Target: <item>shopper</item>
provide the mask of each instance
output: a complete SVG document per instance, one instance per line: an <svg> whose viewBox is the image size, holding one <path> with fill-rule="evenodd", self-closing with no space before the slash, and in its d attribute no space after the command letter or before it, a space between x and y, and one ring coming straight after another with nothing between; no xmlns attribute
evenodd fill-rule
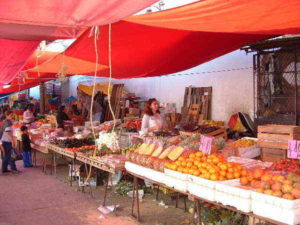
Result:
<svg viewBox="0 0 300 225"><path fill-rule="evenodd" d="M23 123L25 124L29 124L33 122L34 122L34 115L32 111L33 105L29 104L28 104L25 109L24 113L23 114Z"/></svg>
<svg viewBox="0 0 300 225"><path fill-rule="evenodd" d="M2 153L2 171L3 173L8 172L10 172L7 167L10 165L12 174L13 173L19 173L19 172L16 167L14 160L12 158L12 154L13 150L16 146L15 141L14 142L12 131L13 133L12 125L13 113L8 111L5 113L6 117L6 118L3 123L1 129L0 136L1 134L1 140L3 148Z"/></svg>
<svg viewBox="0 0 300 225"><path fill-rule="evenodd" d="M23 160L23 166L26 167L32 167L31 150L31 142L28 133L28 128L25 126L23 126L20 128L22 133L21 138L22 142Z"/></svg>
<svg viewBox="0 0 300 225"><path fill-rule="evenodd" d="M65 112L65 105L64 107L63 105L59 107L58 112L56 118L58 127L59 126L65 127L64 126L64 121L70 120L68 116Z"/></svg>

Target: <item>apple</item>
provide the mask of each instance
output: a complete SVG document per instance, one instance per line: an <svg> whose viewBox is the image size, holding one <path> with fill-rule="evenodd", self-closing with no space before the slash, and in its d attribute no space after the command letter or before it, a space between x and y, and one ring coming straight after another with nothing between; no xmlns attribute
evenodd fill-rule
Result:
<svg viewBox="0 0 300 225"><path fill-rule="evenodd" d="M273 192L273 196L278 197L282 197L282 192L279 190Z"/></svg>
<svg viewBox="0 0 300 225"><path fill-rule="evenodd" d="M293 195L289 194L284 194L282 197L289 200L294 200L294 199Z"/></svg>
<svg viewBox="0 0 300 225"><path fill-rule="evenodd" d="M264 192L264 194L271 195L273 195L273 193L271 189L266 189Z"/></svg>
<svg viewBox="0 0 300 225"><path fill-rule="evenodd" d="M272 185L272 191L276 192L274 191L280 191L282 187L282 184L278 182Z"/></svg>
<svg viewBox="0 0 300 225"><path fill-rule="evenodd" d="M283 193L288 194L289 192L290 194L293 189L293 186L290 184L284 184L281 189Z"/></svg>
<svg viewBox="0 0 300 225"><path fill-rule="evenodd" d="M253 175L255 179L257 179L261 178L264 174L264 170L262 169L255 169L254 174Z"/></svg>
<svg viewBox="0 0 300 225"><path fill-rule="evenodd" d="M292 196L297 199L300 198L300 189L293 189L291 192Z"/></svg>

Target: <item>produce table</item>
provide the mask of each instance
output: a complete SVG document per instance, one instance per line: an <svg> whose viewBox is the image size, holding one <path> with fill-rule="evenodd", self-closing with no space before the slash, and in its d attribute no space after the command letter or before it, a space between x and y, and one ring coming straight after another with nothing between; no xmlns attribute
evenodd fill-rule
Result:
<svg viewBox="0 0 300 225"><path fill-rule="evenodd" d="M94 167L102 171L109 173L109 175L118 173L119 171L123 172L123 169L110 167L104 163L96 159L94 159L90 157L88 157L83 154L66 150L55 145L49 144L47 146L48 151L53 153L53 162L54 174L56 174L56 166L57 168L56 161L56 154L59 154L67 157L71 159L72 159L72 171L76 163L75 162L76 160L92 167ZM107 194L109 179L110 176L107 176L107 180L106 180L103 204L103 206L105 206L107 197ZM72 187L73 177L73 173L71 173L70 187L71 185Z"/></svg>
<svg viewBox="0 0 300 225"><path fill-rule="evenodd" d="M287 225L287 224L276 221L275 221L271 219L256 215L252 213L247 213L236 209L236 208L228 206L206 199L195 196L189 193L180 191L169 187L164 184L145 177L132 172L127 171L127 174L131 175L134 179L133 191L132 208L132 216L136 218L139 222L140 220L140 209L138 195L138 179L140 179L148 181L159 186L164 187L188 196L189 199L195 202L195 206L196 210L195 211L198 215L196 225L201 225L202 223L201 210L201 206L200 202L206 202L214 205L220 207L251 217L259 219L268 222L279 225ZM137 211L137 215L134 214L134 210L135 204L136 202Z"/></svg>
<svg viewBox="0 0 300 225"><path fill-rule="evenodd" d="M160 187L163 187L171 190L182 194L188 196L188 193L177 190L169 187L164 184L153 180L143 176L136 174L132 172L126 171L127 174L132 176L134 180L133 189L132 207L132 216L136 218L139 222L140 220L140 211L138 195L138 179L146 180L147 181L157 185ZM135 203L136 201L137 209L137 215L134 215L134 211ZM159 192L159 189L158 190ZM158 195L158 192L157 193Z"/></svg>

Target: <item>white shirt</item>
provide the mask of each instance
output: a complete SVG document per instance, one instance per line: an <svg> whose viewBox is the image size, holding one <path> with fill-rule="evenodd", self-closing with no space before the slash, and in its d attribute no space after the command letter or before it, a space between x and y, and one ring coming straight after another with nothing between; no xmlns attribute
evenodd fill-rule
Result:
<svg viewBox="0 0 300 225"><path fill-rule="evenodd" d="M144 132L148 132L148 129L155 126L164 126L165 124L165 122L163 118L160 114L156 114L155 116L150 116L146 114L144 114L142 121L142 126L141 130Z"/></svg>
<svg viewBox="0 0 300 225"><path fill-rule="evenodd" d="M31 111L27 111L27 109L23 114L23 122L26 123L30 123L34 121L34 116L32 112Z"/></svg>
<svg viewBox="0 0 300 225"><path fill-rule="evenodd" d="M11 126L10 127L6 127L4 132L3 133L1 140L3 142L11 142L11 139L9 138L9 134L13 135L12 134L13 130Z"/></svg>

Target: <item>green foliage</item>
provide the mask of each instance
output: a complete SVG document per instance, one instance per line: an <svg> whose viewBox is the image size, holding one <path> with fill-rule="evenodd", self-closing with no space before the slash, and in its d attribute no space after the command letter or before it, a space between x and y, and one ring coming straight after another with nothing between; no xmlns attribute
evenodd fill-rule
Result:
<svg viewBox="0 0 300 225"><path fill-rule="evenodd" d="M122 181L118 183L115 187L116 193L120 195L121 196L127 196L127 194L128 192L133 190L133 183L124 181Z"/></svg>
<svg viewBox="0 0 300 225"><path fill-rule="evenodd" d="M206 225L244 225L248 224L248 218L245 218L245 216L239 213L234 212L226 209L218 209L214 207L202 207L202 213L203 223Z"/></svg>

